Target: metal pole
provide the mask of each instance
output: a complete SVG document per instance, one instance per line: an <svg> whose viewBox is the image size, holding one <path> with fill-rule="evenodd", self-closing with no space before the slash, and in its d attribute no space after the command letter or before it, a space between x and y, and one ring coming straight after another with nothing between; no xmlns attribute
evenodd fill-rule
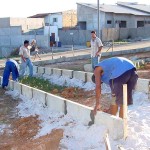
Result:
<svg viewBox="0 0 150 150"><path fill-rule="evenodd" d="M52 55L52 60L53 58L53 46L51 47Z"/></svg>
<svg viewBox="0 0 150 150"><path fill-rule="evenodd" d="M112 54L113 56L114 44L114 40L112 40Z"/></svg>
<svg viewBox="0 0 150 150"><path fill-rule="evenodd" d="M123 119L124 133L124 139L126 139L128 135L127 122L127 91L128 93L127 88L127 84L123 84Z"/></svg>
<svg viewBox="0 0 150 150"><path fill-rule="evenodd" d="M100 39L100 20L99 7L99 0L97 0L97 10L98 22L98 33L97 35Z"/></svg>
<svg viewBox="0 0 150 150"><path fill-rule="evenodd" d="M72 49L73 55L74 57L74 49L72 44Z"/></svg>

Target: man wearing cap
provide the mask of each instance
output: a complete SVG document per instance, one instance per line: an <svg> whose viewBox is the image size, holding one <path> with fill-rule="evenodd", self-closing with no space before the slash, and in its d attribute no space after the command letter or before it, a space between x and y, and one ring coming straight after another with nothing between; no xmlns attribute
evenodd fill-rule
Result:
<svg viewBox="0 0 150 150"><path fill-rule="evenodd" d="M17 62L15 60L11 59L8 58L5 64L5 66L3 74L2 88L4 89L8 86L10 73L12 73L12 79L15 81L17 81L19 76L19 66Z"/></svg>
<svg viewBox="0 0 150 150"><path fill-rule="evenodd" d="M116 115L118 110L118 107L120 107L119 113L119 117L123 118L123 84L127 84L127 91L128 105L129 105L133 104L132 93L132 92L134 89L137 82L138 76L136 72L136 69L133 63L129 60L125 58L121 57L113 57L104 60L97 64L94 69L94 74L92 78L92 81L95 82L96 86L95 90L96 94L96 105L94 109L94 114L96 114L97 110L101 110L100 99L101 101L101 82L103 82L108 85L110 86L112 94L113 100L112 100L109 113L113 115Z"/></svg>
<svg viewBox="0 0 150 150"><path fill-rule="evenodd" d="M96 36L96 32L95 31L91 31L91 60L93 70L96 64L97 65L99 63L101 55L101 52L103 45L100 39Z"/></svg>
<svg viewBox="0 0 150 150"><path fill-rule="evenodd" d="M30 50L28 49L29 43L28 39L27 41L26 39L24 42L24 45L20 47L19 55L21 56L21 67L20 76L24 76L27 65L29 68L29 76L33 76L33 65L30 58Z"/></svg>

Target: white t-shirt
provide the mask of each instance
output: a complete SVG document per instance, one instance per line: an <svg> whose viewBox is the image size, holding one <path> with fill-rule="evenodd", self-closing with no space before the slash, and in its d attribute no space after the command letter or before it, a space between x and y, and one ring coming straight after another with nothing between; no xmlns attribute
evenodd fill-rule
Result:
<svg viewBox="0 0 150 150"><path fill-rule="evenodd" d="M21 46L20 48L19 55L23 55L23 57L28 58L30 58L30 50L24 46Z"/></svg>
<svg viewBox="0 0 150 150"><path fill-rule="evenodd" d="M101 41L97 36L95 39L91 39L91 57L95 57L96 55L96 53L99 49L99 47L103 46L102 42Z"/></svg>

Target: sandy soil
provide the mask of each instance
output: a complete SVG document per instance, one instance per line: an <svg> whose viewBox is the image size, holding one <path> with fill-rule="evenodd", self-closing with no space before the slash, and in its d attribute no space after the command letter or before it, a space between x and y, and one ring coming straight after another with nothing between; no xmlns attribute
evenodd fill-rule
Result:
<svg viewBox="0 0 150 150"><path fill-rule="evenodd" d="M63 130L61 129L54 130L49 134L36 139L34 139L34 137L37 133L40 127L39 126L40 121L38 118L38 116L31 116L24 118L19 118L17 114L17 109L15 108L20 100L19 99L15 99L15 100L11 97L7 95L4 94L4 90L0 89L0 96L1 94L0 103L0 123L2 124L6 124L8 125L4 128L3 133L0 134L0 150L47 150L51 149L53 150L57 150L59 146L59 143L61 139L63 136Z"/></svg>

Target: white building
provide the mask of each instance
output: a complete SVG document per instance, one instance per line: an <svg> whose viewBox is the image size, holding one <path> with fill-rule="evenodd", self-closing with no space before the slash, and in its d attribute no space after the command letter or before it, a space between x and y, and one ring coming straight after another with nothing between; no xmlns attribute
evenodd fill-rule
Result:
<svg viewBox="0 0 150 150"><path fill-rule="evenodd" d="M150 26L150 6L146 5L142 5L135 3L124 3L118 2L117 5L108 5L104 4L100 5L99 9L100 19L100 28L101 30L104 28L136 28L141 27ZM80 29L89 30L96 30L98 29L97 4L79 3L77 3L77 17L78 27L79 25Z"/></svg>
<svg viewBox="0 0 150 150"><path fill-rule="evenodd" d="M37 14L33 16L28 17L31 18L44 18L45 26L56 26L59 28L57 29L66 28L71 28L76 26L77 22L77 14L76 10L69 10L61 12L49 13Z"/></svg>

